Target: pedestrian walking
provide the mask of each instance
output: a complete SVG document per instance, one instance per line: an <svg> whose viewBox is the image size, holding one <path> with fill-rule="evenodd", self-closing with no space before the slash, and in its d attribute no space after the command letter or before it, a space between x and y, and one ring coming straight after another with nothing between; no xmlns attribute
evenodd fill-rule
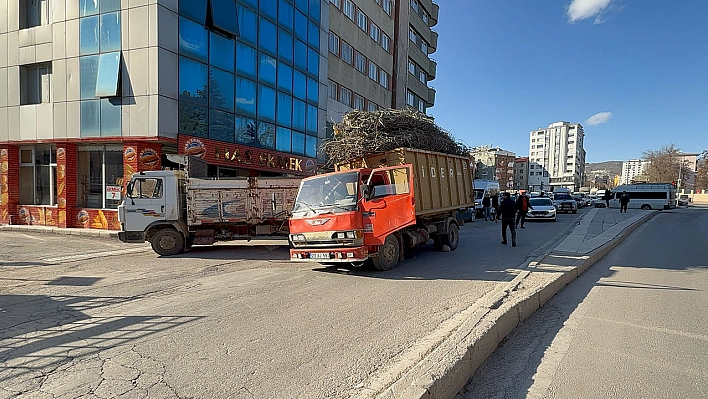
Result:
<svg viewBox="0 0 708 399"><path fill-rule="evenodd" d="M494 213L495 216L493 217L495 219L495 223L499 221L498 220L496 217L499 213L499 194L494 194L491 198L492 206Z"/></svg>
<svg viewBox="0 0 708 399"><path fill-rule="evenodd" d="M487 193L483 199L482 201L484 216L485 221L491 221L491 199L489 194Z"/></svg>
<svg viewBox="0 0 708 399"><path fill-rule="evenodd" d="M508 226L511 233L512 243L512 247L516 247L516 231L515 224L516 204L510 197L510 193L506 192L503 195L503 200L500 205L500 211L497 217L502 220L502 240L501 244L507 245L507 239L506 230Z"/></svg>
<svg viewBox="0 0 708 399"><path fill-rule="evenodd" d="M630 201L630 197L628 193L624 190L621 195L619 200L620 202L620 214L623 210L625 214L627 211L627 206Z"/></svg>
<svg viewBox="0 0 708 399"><path fill-rule="evenodd" d="M517 212L515 227L518 228L520 223L520 228L525 229L524 225L527 214L529 210L533 208L530 203L529 197L525 193L518 196L516 203L515 205Z"/></svg>
<svg viewBox="0 0 708 399"><path fill-rule="evenodd" d="M610 190L606 190L603 196L603 200L604 199L606 203L606 207L609 208L609 202L613 195L613 194Z"/></svg>

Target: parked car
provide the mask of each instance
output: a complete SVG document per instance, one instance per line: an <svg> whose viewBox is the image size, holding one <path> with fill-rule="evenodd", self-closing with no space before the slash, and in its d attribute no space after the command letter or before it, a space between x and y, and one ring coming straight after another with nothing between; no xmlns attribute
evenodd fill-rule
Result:
<svg viewBox="0 0 708 399"><path fill-rule="evenodd" d="M575 200L577 204L577 208L579 209L585 206L585 202L583 198L581 196L577 195L572 195L573 199Z"/></svg>
<svg viewBox="0 0 708 399"><path fill-rule="evenodd" d="M678 205L681 206L686 206L691 202L691 198L686 194L680 194L678 200Z"/></svg>
<svg viewBox="0 0 708 399"><path fill-rule="evenodd" d="M555 193L554 197L554 201L557 212L562 212L569 213L567 212L577 213L578 205L576 201L570 194L564 193Z"/></svg>
<svg viewBox="0 0 708 399"><path fill-rule="evenodd" d="M527 220L550 220L556 223L557 217L556 218L557 212L554 203L550 198L538 197L530 198L529 202L533 209L529 210L526 216Z"/></svg>

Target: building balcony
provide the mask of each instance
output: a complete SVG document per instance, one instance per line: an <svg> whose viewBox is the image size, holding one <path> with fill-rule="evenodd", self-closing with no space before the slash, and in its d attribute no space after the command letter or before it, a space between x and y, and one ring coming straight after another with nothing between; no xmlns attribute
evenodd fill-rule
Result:
<svg viewBox="0 0 708 399"><path fill-rule="evenodd" d="M430 62L428 70L428 80L434 80L436 77L437 67L437 63L435 60L431 59L430 58Z"/></svg>
<svg viewBox="0 0 708 399"><path fill-rule="evenodd" d="M433 2L432 5L429 22L429 26L432 27L438 24L439 12L440 7L437 3Z"/></svg>
<svg viewBox="0 0 708 399"><path fill-rule="evenodd" d="M435 88L431 87L428 87L428 96L426 100L426 107L431 107L433 106L435 102L436 92Z"/></svg>
<svg viewBox="0 0 708 399"><path fill-rule="evenodd" d="M428 47L428 54L430 54L434 53L437 49L439 35L436 31L432 30L431 31L431 39L430 43Z"/></svg>

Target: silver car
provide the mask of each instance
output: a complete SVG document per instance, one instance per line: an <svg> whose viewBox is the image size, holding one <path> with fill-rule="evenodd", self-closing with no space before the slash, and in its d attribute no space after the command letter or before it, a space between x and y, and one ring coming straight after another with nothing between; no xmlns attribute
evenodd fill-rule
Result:
<svg viewBox="0 0 708 399"><path fill-rule="evenodd" d="M539 197L535 197L530 199L530 205L534 208L529 210L526 216L527 220L550 220L554 222L558 219L556 216L557 212L553 202L550 198Z"/></svg>

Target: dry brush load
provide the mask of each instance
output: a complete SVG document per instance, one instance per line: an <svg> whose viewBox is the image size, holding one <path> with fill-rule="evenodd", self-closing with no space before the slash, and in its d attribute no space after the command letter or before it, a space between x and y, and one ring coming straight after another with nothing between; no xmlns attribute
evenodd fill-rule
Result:
<svg viewBox="0 0 708 399"><path fill-rule="evenodd" d="M342 121L334 126L334 137L323 144L320 150L328 156L330 165L336 164L403 147L465 156L469 156L469 149L466 145L455 140L452 135L435 124L433 119L422 113L411 110L402 110L387 109L370 112L360 111L352 111L345 114Z"/></svg>

